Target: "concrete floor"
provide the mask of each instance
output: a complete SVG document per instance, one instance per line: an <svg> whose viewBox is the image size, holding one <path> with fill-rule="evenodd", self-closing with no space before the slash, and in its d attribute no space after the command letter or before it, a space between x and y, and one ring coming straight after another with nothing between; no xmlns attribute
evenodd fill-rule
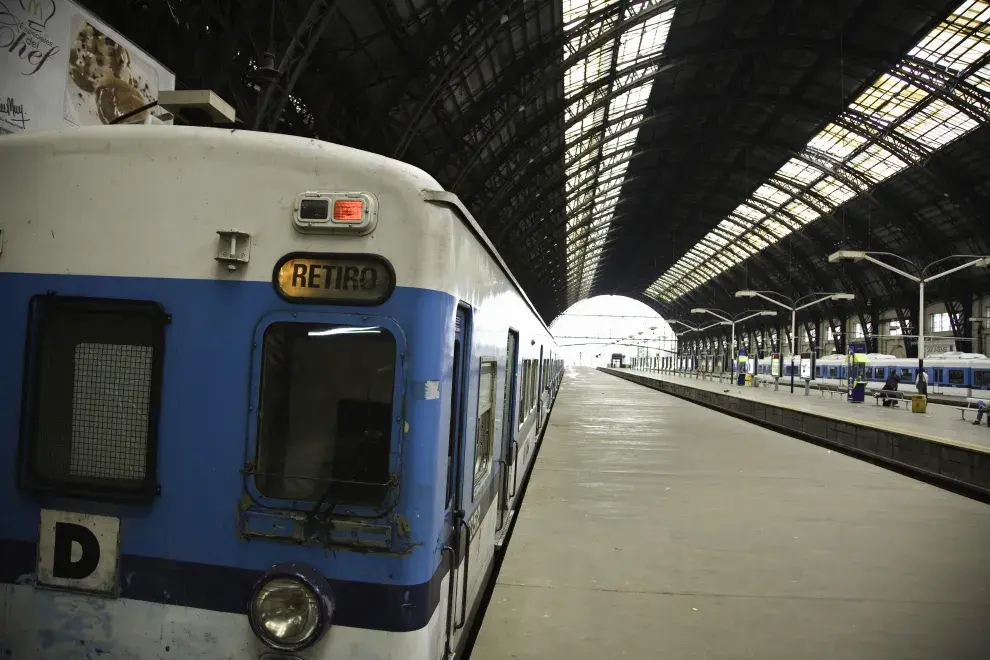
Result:
<svg viewBox="0 0 990 660"><path fill-rule="evenodd" d="M984 660L990 659L990 507L845 456L761 428L594 370L568 369L471 660L616 658L795 659L923 659Z"/></svg>

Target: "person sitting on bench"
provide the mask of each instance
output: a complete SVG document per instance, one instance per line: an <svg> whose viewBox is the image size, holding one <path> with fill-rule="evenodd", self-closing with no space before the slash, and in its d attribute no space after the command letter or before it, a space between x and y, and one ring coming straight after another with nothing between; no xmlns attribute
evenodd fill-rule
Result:
<svg viewBox="0 0 990 660"><path fill-rule="evenodd" d="M990 427L990 410L983 400L979 400L977 404L977 413L976 420L971 424L976 425L980 425L981 422L984 415L987 414L987 426Z"/></svg>
<svg viewBox="0 0 990 660"><path fill-rule="evenodd" d="M889 375L880 391L881 393L877 396L884 396L884 400L882 404L885 407L897 407L897 401L886 397L882 393L883 392L897 391L900 380L900 375L892 370L891 374Z"/></svg>

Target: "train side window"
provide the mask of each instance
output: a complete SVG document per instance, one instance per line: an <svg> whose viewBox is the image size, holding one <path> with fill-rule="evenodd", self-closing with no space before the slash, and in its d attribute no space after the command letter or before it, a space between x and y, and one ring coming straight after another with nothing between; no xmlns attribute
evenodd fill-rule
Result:
<svg viewBox="0 0 990 660"><path fill-rule="evenodd" d="M837 367L829 367L829 378L837 378L838 376L838 371Z"/></svg>
<svg viewBox="0 0 990 660"><path fill-rule="evenodd" d="M157 487L157 435L167 315L158 302L68 297L45 295L32 298L29 305L29 338L24 378L24 416L21 427L21 485L24 489L121 501L146 502L154 498Z"/></svg>
<svg viewBox="0 0 990 660"><path fill-rule="evenodd" d="M276 322L264 332L258 425L257 488L265 497L313 502L324 497L345 504L373 506L380 503L387 491L393 419L392 411L396 361L396 339L382 327L370 327L332 326L316 323Z"/></svg>
<svg viewBox="0 0 990 660"><path fill-rule="evenodd" d="M885 380L885 368L881 367L876 367L874 373L874 378L877 380Z"/></svg>
<svg viewBox="0 0 990 660"><path fill-rule="evenodd" d="M540 368L540 362L537 358L533 360L532 382L530 407L534 408L539 395L539 380L541 375Z"/></svg>
<svg viewBox="0 0 990 660"><path fill-rule="evenodd" d="M948 380L949 384L958 385L964 384L964 374L963 370L957 369L948 369Z"/></svg>
<svg viewBox="0 0 990 660"><path fill-rule="evenodd" d="M943 369L939 368L935 368L933 371L933 383L941 383L943 378Z"/></svg>
<svg viewBox="0 0 990 660"><path fill-rule="evenodd" d="M479 395L477 421L477 425L475 437L475 456L473 492L477 494L480 486L484 484L484 478L490 470L493 446L494 428L494 414L495 386L497 378L497 361L489 358L483 358L480 365L479 376Z"/></svg>
<svg viewBox="0 0 990 660"><path fill-rule="evenodd" d="M973 385L986 387L990 385L990 370L973 370Z"/></svg>
<svg viewBox="0 0 990 660"><path fill-rule="evenodd" d="M909 368L900 368L900 375L902 380L911 380L912 376L911 369Z"/></svg>

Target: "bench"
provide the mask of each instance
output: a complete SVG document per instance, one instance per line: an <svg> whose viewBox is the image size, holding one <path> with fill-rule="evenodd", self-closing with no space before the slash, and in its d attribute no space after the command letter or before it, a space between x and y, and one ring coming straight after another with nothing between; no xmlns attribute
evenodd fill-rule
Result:
<svg viewBox="0 0 990 660"><path fill-rule="evenodd" d="M971 411L975 411L979 410L978 405L976 399L968 399L965 406L958 406L954 408L960 411L961 415L961 420L965 421L966 412Z"/></svg>
<svg viewBox="0 0 990 660"><path fill-rule="evenodd" d="M818 386L820 393L822 399L827 391L829 394L829 399L833 398L835 394L846 394L847 390L846 387L839 384L820 383Z"/></svg>
<svg viewBox="0 0 990 660"><path fill-rule="evenodd" d="M896 402L907 402L909 401L904 392L899 391L879 390L874 393L875 401L877 406L881 405L881 400L892 400ZM905 406L905 410L909 410L909 407Z"/></svg>

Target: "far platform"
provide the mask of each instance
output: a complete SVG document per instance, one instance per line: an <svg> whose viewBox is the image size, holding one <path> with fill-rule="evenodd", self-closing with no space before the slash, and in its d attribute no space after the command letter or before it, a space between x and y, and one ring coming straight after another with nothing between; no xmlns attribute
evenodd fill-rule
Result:
<svg viewBox="0 0 990 660"><path fill-rule="evenodd" d="M960 412L951 406L929 405L925 413L913 413L909 410L910 402L903 402L896 408L877 405L872 394L868 392L863 403L847 403L844 393L822 395L817 389L811 389L809 395L805 395L803 381L795 381L795 392L790 394L789 380L781 379L778 391L771 388L732 385L726 382L710 381L693 377L633 369L622 370L644 376L749 399L771 402L775 405L826 416L836 419L916 436L936 443L982 449L990 452L990 427L986 426L986 416L981 426L974 426L975 411L967 414L968 420L962 420Z"/></svg>
<svg viewBox="0 0 990 660"><path fill-rule="evenodd" d="M848 403L845 393L823 398L814 390L806 397L803 388L792 393L782 383L779 392L769 388L732 385L727 380L720 382L686 376L635 370L605 368L604 372L785 433L851 453L868 460L878 461L894 469L905 470L917 476L990 503L990 429L961 419L960 411L947 406L930 406L926 413L915 413L905 409L878 406L870 396L862 403Z"/></svg>

